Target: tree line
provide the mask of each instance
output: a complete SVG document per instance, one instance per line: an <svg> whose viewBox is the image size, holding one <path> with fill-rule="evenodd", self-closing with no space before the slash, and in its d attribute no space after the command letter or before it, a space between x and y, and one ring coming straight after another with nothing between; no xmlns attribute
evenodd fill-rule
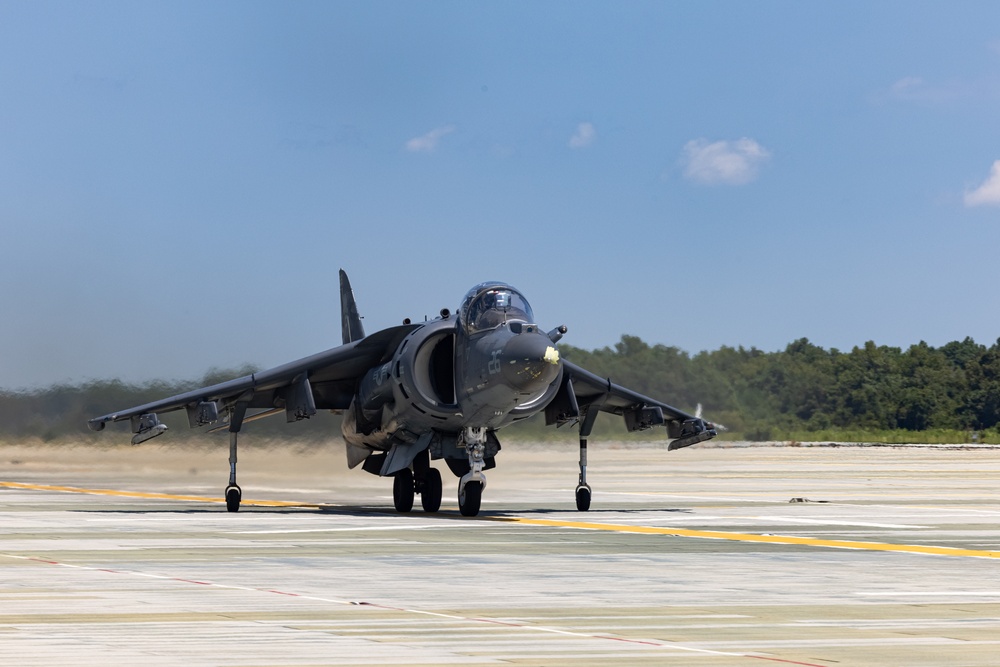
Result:
<svg viewBox="0 0 1000 667"><path fill-rule="evenodd" d="M1000 340L988 347L968 338L935 348L922 341L905 349L867 343L845 352L816 346L804 337L775 352L726 346L692 355L673 346L647 344L638 337L625 335L613 346L590 351L561 344L563 357L613 381L693 413L700 403L705 417L725 425L728 437L754 440L827 438L843 432L877 432L901 435L939 430L989 433L1000 439ZM204 377L190 382L157 381L139 385L110 380L24 391L0 391L0 438L8 441L30 437L52 440L69 438L99 441L86 427L88 418L246 374L254 368L211 371ZM282 438L326 438L339 434L339 425L325 418L287 428L281 416L255 423L254 428ZM183 412L162 416L165 423L181 433L189 432ZM522 428L540 435L543 428L538 420ZM109 425L110 429L128 433L127 425Z"/></svg>
<svg viewBox="0 0 1000 667"><path fill-rule="evenodd" d="M562 351L566 358L650 396L665 397L680 409L702 404L705 415L747 439L783 438L787 435L852 431L880 432L944 430L978 432L996 428L1000 421L1000 340L988 347L968 338L935 348L922 341L905 349L867 342L847 352L819 347L804 338L791 342L783 351L765 352L755 348L727 347L691 355L675 347L647 344L634 336L624 336L614 347L591 351L569 348Z"/></svg>

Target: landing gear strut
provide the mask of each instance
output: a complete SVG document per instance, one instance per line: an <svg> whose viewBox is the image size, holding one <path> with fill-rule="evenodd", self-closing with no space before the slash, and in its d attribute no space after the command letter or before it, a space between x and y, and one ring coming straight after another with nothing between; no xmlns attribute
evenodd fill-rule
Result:
<svg viewBox="0 0 1000 667"><path fill-rule="evenodd" d="M244 399L239 400L231 410L229 423L230 443L230 453L229 457L230 471L229 482L224 494L228 512L238 512L241 504L242 491L236 480L237 453L238 443L238 433L241 429L249 402L249 396Z"/></svg>
<svg viewBox="0 0 1000 667"><path fill-rule="evenodd" d="M587 469L587 438L591 432L597 416L598 410L594 409L588 409L580 424L580 456L579 465L580 471L575 494L577 511L589 511L591 503L592 490L587 481L586 475Z"/></svg>
<svg viewBox="0 0 1000 667"><path fill-rule="evenodd" d="M462 437L462 441L468 455L470 471L461 477L459 484L458 496L460 511L463 516L474 516L478 515L481 505L482 492L486 485L486 480L483 470L485 462L486 438L486 428L465 428Z"/></svg>
<svg viewBox="0 0 1000 667"><path fill-rule="evenodd" d="M576 499L576 506L579 511L588 511L591 503L591 488L587 483L586 478L587 456L587 440L584 438L580 438L580 461L579 463L580 471L577 488L575 493Z"/></svg>

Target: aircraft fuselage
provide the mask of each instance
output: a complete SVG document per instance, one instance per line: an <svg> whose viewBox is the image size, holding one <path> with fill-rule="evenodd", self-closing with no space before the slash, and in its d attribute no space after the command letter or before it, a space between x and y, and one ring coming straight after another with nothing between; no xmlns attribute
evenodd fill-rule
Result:
<svg viewBox="0 0 1000 667"><path fill-rule="evenodd" d="M475 301L500 294L511 300L513 289L498 282L474 288L457 317L448 316L427 323L410 332L398 346L391 360L370 370L363 378L342 428L345 441L355 449L351 462L357 464L366 452L389 450L394 444L416 442L423 434L432 434L431 450L445 458L467 458L458 438L469 427L491 432L541 411L558 391L562 369L553 341L536 327L527 304L518 293L519 306L484 308Z"/></svg>

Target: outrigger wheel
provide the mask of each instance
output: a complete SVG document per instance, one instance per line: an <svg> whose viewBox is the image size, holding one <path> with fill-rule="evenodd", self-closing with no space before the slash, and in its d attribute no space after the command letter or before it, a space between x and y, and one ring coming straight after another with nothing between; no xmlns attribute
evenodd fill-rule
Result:
<svg viewBox="0 0 1000 667"><path fill-rule="evenodd" d="M227 487L225 491L225 495L227 510L230 512L238 512L240 507L241 499L241 488L237 485L234 484Z"/></svg>

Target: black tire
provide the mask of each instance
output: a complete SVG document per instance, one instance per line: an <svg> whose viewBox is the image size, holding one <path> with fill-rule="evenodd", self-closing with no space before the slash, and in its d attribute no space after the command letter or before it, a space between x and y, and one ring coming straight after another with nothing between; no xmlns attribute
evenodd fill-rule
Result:
<svg viewBox="0 0 1000 667"><path fill-rule="evenodd" d="M464 488L459 494L459 501L460 511L463 516L472 517L477 516L480 510L483 487L481 482L475 481L467 483Z"/></svg>
<svg viewBox="0 0 1000 667"><path fill-rule="evenodd" d="M394 476L393 489L394 508L401 513L406 513L412 511L414 500L414 480L412 471L407 468L400 471Z"/></svg>
<svg viewBox="0 0 1000 667"><path fill-rule="evenodd" d="M442 498L443 488L442 479L440 471L435 468L430 468L425 477L421 494L421 504L424 511L430 513L436 513L440 508Z"/></svg>
<svg viewBox="0 0 1000 667"><path fill-rule="evenodd" d="M576 506L579 511L589 511L591 504L591 490L587 487L581 486L576 489Z"/></svg>
<svg viewBox="0 0 1000 667"><path fill-rule="evenodd" d="M225 495L226 504L228 512L238 512L240 507L241 499L241 489L237 486L231 486L226 488Z"/></svg>

